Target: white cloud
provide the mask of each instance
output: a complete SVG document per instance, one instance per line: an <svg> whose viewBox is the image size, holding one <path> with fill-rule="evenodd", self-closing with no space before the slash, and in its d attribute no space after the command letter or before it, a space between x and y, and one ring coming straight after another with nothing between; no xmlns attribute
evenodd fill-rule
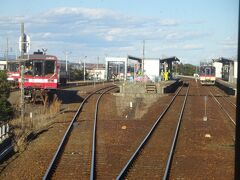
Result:
<svg viewBox="0 0 240 180"><path fill-rule="evenodd" d="M237 36L229 36L227 37L222 41L220 43L223 47L225 49L237 49Z"/></svg>
<svg viewBox="0 0 240 180"><path fill-rule="evenodd" d="M48 16L65 16L69 15L78 16L82 16L89 19L100 19L108 16L117 15L113 11L105 9L87 8L77 7L79 8L61 7L63 8L58 8L51 10L43 15Z"/></svg>
<svg viewBox="0 0 240 180"><path fill-rule="evenodd" d="M190 30L184 31L181 30L181 31L178 30L177 32L176 30L172 32L168 32L170 33L166 35L166 39L169 40L177 40L192 39L200 38L209 36L211 34L204 32Z"/></svg>
<svg viewBox="0 0 240 180"><path fill-rule="evenodd" d="M203 49L203 45L199 44L186 44L182 46L182 49L187 50L199 50Z"/></svg>
<svg viewBox="0 0 240 180"><path fill-rule="evenodd" d="M120 55L133 54L140 57L142 53L142 40L146 39L146 56L159 57L164 53L169 56L178 55L184 56L184 52L186 54L187 49L189 54L192 50L196 50L204 48L204 43L195 45L194 40L209 36L209 33L204 31L197 31L188 27L186 22L181 21L177 19L142 17L131 16L118 12L107 9L76 7L64 7L49 10L40 14L30 15L24 17L26 33L30 35L32 43L31 49L34 51L40 48L48 48L49 52L62 55L62 51L66 48L74 54L87 54L88 57L106 53L114 55ZM10 33L15 34L16 40L19 35L19 25L14 25L17 27ZM2 18L0 17L0 23ZM196 28L197 24L194 25Z"/></svg>
<svg viewBox="0 0 240 180"><path fill-rule="evenodd" d="M159 23L161 26L173 26L180 25L180 22L176 21L178 20L170 19L162 19L164 20L160 20Z"/></svg>

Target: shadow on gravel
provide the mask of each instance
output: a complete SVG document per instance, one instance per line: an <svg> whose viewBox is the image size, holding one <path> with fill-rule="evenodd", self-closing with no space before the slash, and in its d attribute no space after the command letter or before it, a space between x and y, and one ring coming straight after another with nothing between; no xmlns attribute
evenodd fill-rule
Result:
<svg viewBox="0 0 240 180"><path fill-rule="evenodd" d="M47 129L43 129L36 132L31 132L31 133L27 135L26 140L28 142L29 142L36 139L38 137L45 132L46 132L53 127L48 127Z"/></svg>
<svg viewBox="0 0 240 180"><path fill-rule="evenodd" d="M62 101L63 104L78 103L82 102L84 98L83 98L80 96L79 95L77 90L59 90L57 93L57 95L58 99Z"/></svg>
<svg viewBox="0 0 240 180"><path fill-rule="evenodd" d="M5 161L9 159L11 156L15 154L13 147L13 143L12 138L7 138L7 139L3 141L0 145L0 164L1 164Z"/></svg>

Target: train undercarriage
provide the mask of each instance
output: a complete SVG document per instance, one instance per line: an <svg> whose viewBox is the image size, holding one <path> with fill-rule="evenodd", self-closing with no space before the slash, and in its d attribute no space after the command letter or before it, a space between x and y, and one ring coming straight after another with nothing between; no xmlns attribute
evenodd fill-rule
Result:
<svg viewBox="0 0 240 180"><path fill-rule="evenodd" d="M56 90L57 89L37 89L29 88L25 88L24 91L24 98L25 102L30 103L43 103L43 104L46 108L46 105L50 102L52 102L56 97L57 99Z"/></svg>

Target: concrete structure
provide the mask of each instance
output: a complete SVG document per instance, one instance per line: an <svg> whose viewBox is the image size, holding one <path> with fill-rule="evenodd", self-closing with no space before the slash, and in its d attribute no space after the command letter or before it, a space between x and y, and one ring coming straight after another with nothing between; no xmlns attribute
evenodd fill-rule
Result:
<svg viewBox="0 0 240 180"><path fill-rule="evenodd" d="M213 66L215 67L216 71L216 77L218 78L222 78L222 68L223 64L220 62L213 62Z"/></svg>
<svg viewBox="0 0 240 180"><path fill-rule="evenodd" d="M174 92L177 88L178 86L182 84L182 81L178 80L171 80L169 81L163 81L156 83L144 83L140 82L132 83L127 82L121 83L119 85L120 91L121 92L116 94L119 96L133 96L138 97L149 96L156 96ZM149 86L151 86L151 89L149 89Z"/></svg>

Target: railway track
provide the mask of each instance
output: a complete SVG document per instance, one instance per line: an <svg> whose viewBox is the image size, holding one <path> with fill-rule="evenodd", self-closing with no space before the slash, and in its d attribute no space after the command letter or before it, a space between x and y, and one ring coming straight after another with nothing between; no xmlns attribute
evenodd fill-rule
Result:
<svg viewBox="0 0 240 180"><path fill-rule="evenodd" d="M182 86L177 92L163 112L159 116L155 122L151 129L137 148L133 154L122 169L116 179L125 179L123 178L132 179L140 179L143 177L147 177L150 179L161 179L159 178L167 179L168 177L172 159L177 141L178 134L188 93L189 87ZM172 136L167 136L170 134L169 131L171 132Z"/></svg>
<svg viewBox="0 0 240 180"><path fill-rule="evenodd" d="M222 93L215 87L209 87L208 89L211 96L219 107L220 108L221 108L224 113L228 118L233 125L236 126L236 121L235 123L236 115L236 104L231 101Z"/></svg>
<svg viewBox="0 0 240 180"><path fill-rule="evenodd" d="M236 107L236 102L232 102L234 101L229 99L231 99L231 96L227 95L224 95L226 94L221 91L220 90L219 88L215 87L212 88L215 90L219 95L220 93L220 95L223 99L229 103L230 103L230 105L236 108L237 106Z"/></svg>
<svg viewBox="0 0 240 180"><path fill-rule="evenodd" d="M231 136L233 126L229 122L222 109L219 108L214 99L210 94L208 90L210 86L202 86L194 81L188 81L190 86L186 106L184 110L183 120L180 125L180 131L178 135L175 132L187 88L183 87L167 111L153 131L143 148L139 151L138 155L130 165L129 171L121 178L134 179L160 179L168 177L171 179L220 179L224 176L227 179L232 179L234 166L234 143ZM142 141L155 122L160 113L165 110L170 101L173 96L165 96L156 101L141 119L129 118L125 118L126 112L123 115L118 108L122 108L119 99L112 95L108 96L104 96L100 102L100 112L98 118L96 132L97 139L95 143L96 147L96 153L93 161L92 160L92 145L95 104L101 92L98 92L85 102L88 102L82 107L81 112L77 119L74 123L64 148L56 163L53 167L52 175L46 178L59 179L90 179L91 175L91 162L95 161L93 165L93 179L115 179L125 164ZM18 169L14 163L11 170L8 168L2 172L2 177L8 174L12 179L16 179L17 176L26 178L37 179L42 178L50 162L64 132L73 114L71 114L66 122L59 128L53 128L39 137L40 142L38 151L34 148L32 152L38 155L27 155L27 159L23 159ZM206 95L208 97L207 108L208 121L203 121L204 109L204 100ZM175 136L177 136L177 145L171 143ZM213 93L216 98L222 99L221 94ZM174 155L169 155L170 149L173 149ZM88 95L88 93L84 93L84 97ZM165 168L167 164L169 164L169 168ZM133 108L131 113L136 111ZM129 101L129 98L123 101ZM143 104L142 108L146 108ZM35 148L37 144L33 144ZM31 159L31 163L27 161Z"/></svg>
<svg viewBox="0 0 240 180"><path fill-rule="evenodd" d="M51 178L56 179L67 177L70 177L83 179L91 177L93 180L95 176L96 158L96 144L97 140L96 137L98 110L99 103L102 96L108 92L113 90L117 88L116 86L108 86L107 88L103 88L94 92L90 94L84 99L67 129L63 138L43 178L43 179L47 179ZM85 138L86 136L89 138L82 139L83 133L85 133Z"/></svg>

